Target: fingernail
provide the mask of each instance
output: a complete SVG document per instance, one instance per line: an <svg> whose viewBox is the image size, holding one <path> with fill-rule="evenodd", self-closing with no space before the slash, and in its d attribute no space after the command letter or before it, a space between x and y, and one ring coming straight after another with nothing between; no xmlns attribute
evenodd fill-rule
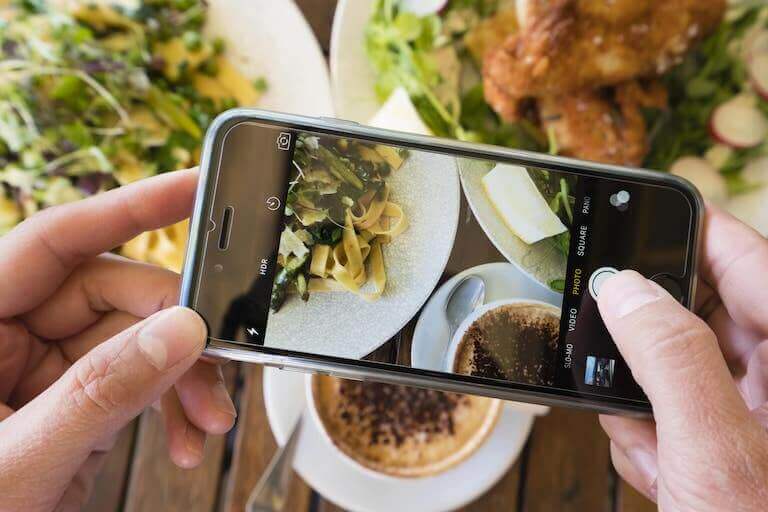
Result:
<svg viewBox="0 0 768 512"><path fill-rule="evenodd" d="M228 392L223 382L218 382L212 389L212 397L214 404L218 410L234 417L237 416L236 410Z"/></svg>
<svg viewBox="0 0 768 512"><path fill-rule="evenodd" d="M657 478L658 476L658 465L656 457L652 454L645 450L639 449L631 449L627 452L627 456L634 466L641 474L647 484L647 489L651 492L655 492Z"/></svg>
<svg viewBox="0 0 768 512"><path fill-rule="evenodd" d="M157 313L148 319L147 323L140 328L137 337L138 346L140 351L153 366L162 371L170 368L189 356L201 351L205 342L205 326L199 316L189 309L176 306Z"/></svg>
<svg viewBox="0 0 768 512"><path fill-rule="evenodd" d="M603 286L603 290L614 290L610 294L610 298L616 302L613 308L617 318L622 318L636 311L642 307L661 298L660 287L639 274L635 272L622 272L608 279Z"/></svg>

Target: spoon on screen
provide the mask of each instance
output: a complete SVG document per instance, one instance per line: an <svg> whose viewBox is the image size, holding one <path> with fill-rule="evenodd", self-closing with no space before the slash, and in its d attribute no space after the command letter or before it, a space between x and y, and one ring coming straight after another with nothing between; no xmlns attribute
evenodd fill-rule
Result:
<svg viewBox="0 0 768 512"><path fill-rule="evenodd" d="M449 294L445 306L445 313L449 328L449 335L446 341L446 353L456 331L462 322L467 316L484 303L486 285L481 277L474 275L469 275L460 280L454 287Z"/></svg>

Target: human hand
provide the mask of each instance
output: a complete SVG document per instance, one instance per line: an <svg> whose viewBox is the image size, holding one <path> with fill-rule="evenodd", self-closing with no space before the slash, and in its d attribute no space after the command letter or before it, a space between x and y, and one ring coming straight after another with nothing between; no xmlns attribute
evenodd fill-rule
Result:
<svg viewBox="0 0 768 512"><path fill-rule="evenodd" d="M0 511L77 510L87 499L101 460L111 447L119 430L148 406L160 400L171 458L180 466L193 467L201 461L206 433L223 434L232 427L236 413L216 365L198 360L205 343L206 325L193 311L177 307L179 278L172 272L105 253L142 232L168 225L185 218L190 213L198 174L180 170L81 201L40 212L0 239L0 467Z"/></svg>
<svg viewBox="0 0 768 512"><path fill-rule="evenodd" d="M661 510L723 511L764 510L768 499L768 304L768 241L729 215L710 207L706 216L702 260L695 315L684 308L663 289L634 271L624 271L604 282L598 302L603 319L637 380L652 403L654 422L602 415L601 424L611 439L611 455L617 471L629 483L658 503Z"/></svg>

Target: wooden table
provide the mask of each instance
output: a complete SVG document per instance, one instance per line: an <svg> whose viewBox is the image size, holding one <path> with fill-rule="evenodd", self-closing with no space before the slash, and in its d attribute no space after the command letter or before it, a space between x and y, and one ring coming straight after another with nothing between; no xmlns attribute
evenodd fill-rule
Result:
<svg viewBox="0 0 768 512"><path fill-rule="evenodd" d="M276 445L266 418L262 391L262 367L230 364L224 370L240 411L237 424L228 437L211 439L207 445L204 465L194 470L181 470L172 465L167 456L161 422L157 413L148 411L125 430L99 477L86 512L156 512L242 512L247 497L275 450ZM537 420L530 438L519 460L500 482L478 501L463 510L470 511L513 511L642 512L655 510L654 506L618 478L610 464L609 443L594 414L554 408L550 414ZM327 52L335 0L297 0ZM341 510L307 486L300 478L295 478L287 512L337 511ZM495 255L478 255L479 261L453 262L459 268L467 268ZM471 216L462 215L462 221L473 222Z"/></svg>

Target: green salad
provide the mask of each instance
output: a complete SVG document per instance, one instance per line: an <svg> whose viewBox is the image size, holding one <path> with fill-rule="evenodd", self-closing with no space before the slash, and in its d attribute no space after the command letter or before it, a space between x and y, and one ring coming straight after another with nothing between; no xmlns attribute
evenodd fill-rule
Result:
<svg viewBox="0 0 768 512"><path fill-rule="evenodd" d="M203 132L215 114L239 104L255 104L264 85L263 80L253 84L242 76L223 58L224 41L206 39L201 32L206 16L206 2L195 0L143 0L135 10L101 4L82 3L72 11L60 11L39 0L20 0L0 9L0 234L41 208L72 201L158 173L196 165Z"/></svg>

